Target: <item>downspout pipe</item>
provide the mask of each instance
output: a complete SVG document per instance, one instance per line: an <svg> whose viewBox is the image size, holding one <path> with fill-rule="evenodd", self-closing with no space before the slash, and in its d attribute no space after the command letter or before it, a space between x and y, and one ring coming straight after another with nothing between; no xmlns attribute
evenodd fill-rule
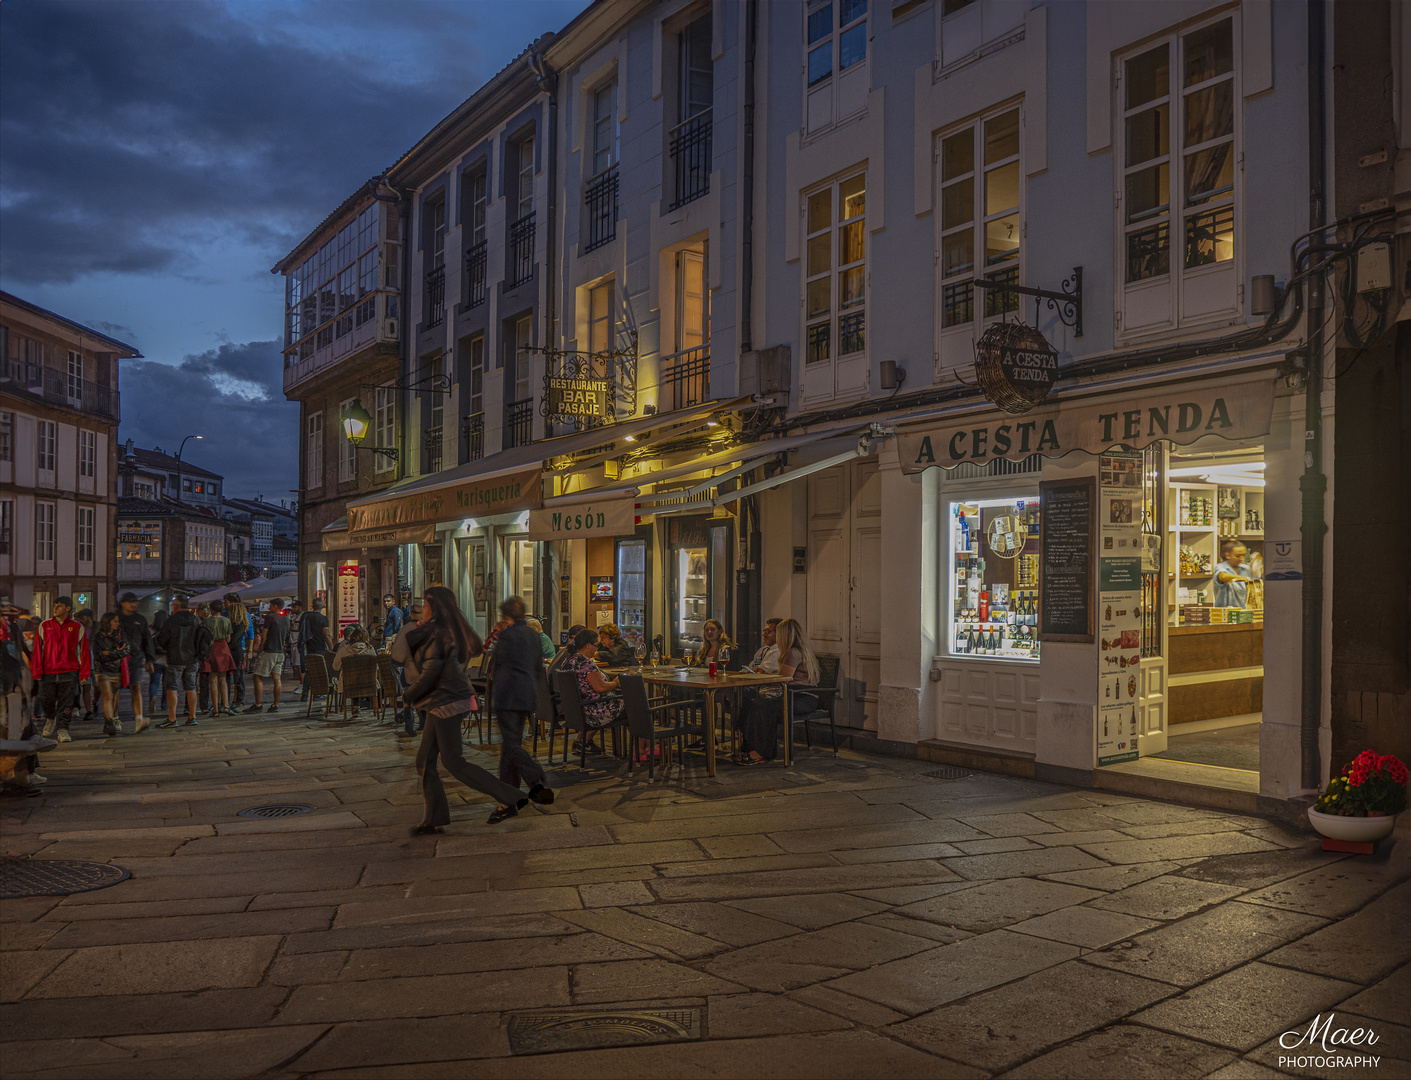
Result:
<svg viewBox="0 0 1411 1080"><path fill-rule="evenodd" d="M757 39L757 22L758 0L748 0L745 9L746 27L743 90L743 150L742 173L742 256L740 276L741 310L741 326L740 354L752 351L752 322L754 195L755 135L755 58Z"/></svg>
<svg viewBox="0 0 1411 1080"><path fill-rule="evenodd" d="M1302 578L1301 702L1300 719L1301 782L1304 790L1316 790L1321 784L1319 741L1323 692L1324 551L1327 478L1324 473L1322 407L1324 352L1324 274L1315 272L1308 279L1308 357L1305 393L1305 443L1304 470L1300 482L1302 518ZM1308 130L1310 185L1309 197L1310 229L1321 230L1327 223L1326 188L1326 0L1308 0Z"/></svg>
<svg viewBox="0 0 1411 1080"><path fill-rule="evenodd" d="M530 50L527 61L538 89L548 96L547 183L547 221L543 347L556 347L555 329L556 297L558 282L556 255L559 222L557 217L558 100L559 74L544 60L540 40ZM541 613L552 629L561 625L559 606L560 590L556 587L559 577L553 544L544 544L541 549L541 595L546 598L547 605ZM550 362L548 354L544 354L546 365Z"/></svg>

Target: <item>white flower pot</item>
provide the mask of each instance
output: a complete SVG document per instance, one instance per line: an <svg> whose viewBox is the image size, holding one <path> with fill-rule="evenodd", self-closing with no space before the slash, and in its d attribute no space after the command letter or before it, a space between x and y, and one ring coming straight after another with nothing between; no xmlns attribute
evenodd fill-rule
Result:
<svg viewBox="0 0 1411 1080"><path fill-rule="evenodd" d="M1395 827L1396 815L1388 815L1377 817L1360 817L1333 815L1320 812L1310 807L1307 812L1310 822L1318 833L1328 838L1351 842L1374 842L1389 836Z"/></svg>

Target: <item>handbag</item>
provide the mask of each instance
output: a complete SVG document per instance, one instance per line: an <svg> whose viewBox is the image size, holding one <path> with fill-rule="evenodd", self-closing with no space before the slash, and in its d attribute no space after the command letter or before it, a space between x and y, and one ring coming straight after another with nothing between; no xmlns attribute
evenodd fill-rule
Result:
<svg viewBox="0 0 1411 1080"><path fill-rule="evenodd" d="M121 678L120 682L121 688L126 689L130 686L130 680L129 657L122 657L120 665L120 670Z"/></svg>

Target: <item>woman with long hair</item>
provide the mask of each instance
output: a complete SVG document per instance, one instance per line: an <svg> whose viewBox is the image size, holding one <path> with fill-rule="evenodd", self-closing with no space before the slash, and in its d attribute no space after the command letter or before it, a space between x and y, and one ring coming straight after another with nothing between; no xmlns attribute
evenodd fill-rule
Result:
<svg viewBox="0 0 1411 1080"><path fill-rule="evenodd" d="M118 696L125 675L124 662L130 655L130 646L122 632L116 612L106 612L95 629L91 639L91 652L93 668L101 695L101 706L104 718L104 735L121 734L121 725L118 716Z"/></svg>
<svg viewBox="0 0 1411 1080"><path fill-rule="evenodd" d="M483 652L482 641L457 607L453 592L440 586L427 589L419 625L408 636L408 645L422 675L405 693L406 701L427 715L416 763L421 779L425 807L423 821L412 830L414 836L440 833L450 821L449 807L437 766L438 757L455 778L518 812L531 800L544 805L553 801L553 790L540 784L531 788L526 798L520 789L502 781L484 769L464 760L461 727L464 716L470 711L472 690L465 669L466 663Z"/></svg>
<svg viewBox="0 0 1411 1080"><path fill-rule="evenodd" d="M601 636L590 629L582 629L572 640L569 647L573 650L559 670L573 674L576 681L588 729L573 746L573 752L599 752L592 739L596 732L611 725L621 717L624 706L619 693L619 678L605 678L596 663Z"/></svg>
<svg viewBox="0 0 1411 1080"><path fill-rule="evenodd" d="M244 669L250 623L248 609L238 598L238 594L231 593L226 596L226 616L231 622L231 633L228 639L233 665L230 675L230 698L232 706L242 706L245 700L244 685Z"/></svg>
<svg viewBox="0 0 1411 1080"><path fill-rule="evenodd" d="M723 624L715 618L708 618L704 624L702 634L702 644L693 656L689 658L688 665L694 667L702 667L714 660L721 669L725 669L737 647L726 633Z"/></svg>
<svg viewBox="0 0 1411 1080"><path fill-rule="evenodd" d="M235 666L229 643L233 633L231 621L222 614L219 604L212 603L208 608L204 618L205 624L213 637L210 651L202 664L202 672L207 675L212 716L233 715L230 697L230 675Z"/></svg>
<svg viewBox="0 0 1411 1080"><path fill-rule="evenodd" d="M361 625L355 623L345 628L343 639L335 653L332 662L332 668L336 680L341 680L341 672L344 661L351 656L375 656L376 654L371 644L370 635ZM354 719L359 718L361 705L365 702L371 704L367 698L358 698L353 700L352 715Z"/></svg>
<svg viewBox="0 0 1411 1080"><path fill-rule="evenodd" d="M736 764L757 765L774 760L777 744L779 723L783 715L783 689L778 687L765 687L758 693L747 698L740 718L741 752ZM793 687L816 686L820 671L818 660L797 619L790 618L780 621L775 631L779 652L779 674L788 678L790 685L789 701L792 714L811 712L817 705L816 696L798 691Z"/></svg>

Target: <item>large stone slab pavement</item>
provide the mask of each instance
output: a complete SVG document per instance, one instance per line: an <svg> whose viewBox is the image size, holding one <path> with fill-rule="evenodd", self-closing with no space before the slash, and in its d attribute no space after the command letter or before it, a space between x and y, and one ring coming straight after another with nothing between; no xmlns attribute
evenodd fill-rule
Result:
<svg viewBox="0 0 1411 1080"><path fill-rule="evenodd" d="M90 893L9 900L0 905L0 1075L19 1077L944 1077L1321 1076L1287 1060L1277 1038L1332 1010L1344 1025L1382 1031L1376 1076L1411 1076L1410 842L1404 833L1374 859L1322 853L1315 839L1259 818L991 775L935 780L924 763L802 751L793 767L628 777L608 759L552 767L560 801L490 828L488 801L449 782L455 822L442 837L410 837L421 807L408 745L383 724L330 724L287 708L282 715L204 721L200 727L107 739L79 724L75 741L45 756L43 797L0 801L0 843L6 856L107 861L129 868L130 880ZM698 1007L704 1016L701 1041L515 1057L506 1030L515 1010ZM236 811L267 802L308 802L312 814L281 820L244 820ZM471 756L493 770L495 747L471 746Z"/></svg>

